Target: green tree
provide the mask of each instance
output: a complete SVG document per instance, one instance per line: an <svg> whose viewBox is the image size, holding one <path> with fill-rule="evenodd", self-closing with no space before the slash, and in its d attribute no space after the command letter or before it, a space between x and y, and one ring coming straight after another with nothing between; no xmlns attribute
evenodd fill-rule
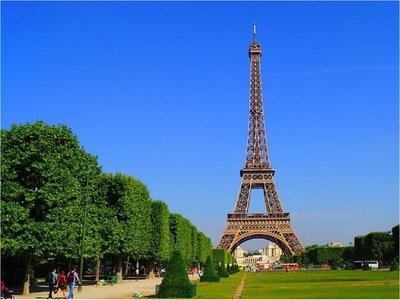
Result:
<svg viewBox="0 0 400 300"><path fill-rule="evenodd" d="M205 265L204 272L203 276L201 276L200 281L203 282L218 282L220 281L220 277L216 274L215 269L214 261L211 255L210 254L207 258Z"/></svg>
<svg viewBox="0 0 400 300"><path fill-rule="evenodd" d="M109 228L108 245L109 252L116 256L117 260L117 275L120 280L122 277L122 258L129 255L136 259L146 258L150 252L151 229L152 227L150 215L151 211L151 206L149 192L146 186L141 182L133 177L117 173L116 175L108 174L104 174L101 179L102 193L107 203L107 206L111 213L111 228Z"/></svg>
<svg viewBox="0 0 400 300"><path fill-rule="evenodd" d="M197 234L198 232L196 226L192 225L191 226L191 255L190 253L191 260L191 264L194 264L198 262L197 257L198 243Z"/></svg>
<svg viewBox="0 0 400 300"><path fill-rule="evenodd" d="M229 263L232 263L232 254L231 254L225 249L212 249L212 255L214 259L214 264L217 265L223 264L226 265Z"/></svg>
<svg viewBox="0 0 400 300"><path fill-rule="evenodd" d="M217 273L219 277L223 277L228 278L229 276L229 274L225 266L225 263L221 262L218 268L218 273Z"/></svg>
<svg viewBox="0 0 400 300"><path fill-rule="evenodd" d="M393 260L390 267L390 271L399 271L399 264L396 259L394 260Z"/></svg>
<svg viewBox="0 0 400 300"><path fill-rule="evenodd" d="M397 225L392 228L393 246L393 259L399 261L399 225Z"/></svg>
<svg viewBox="0 0 400 300"><path fill-rule="evenodd" d="M151 217L152 229L150 245L149 264L148 268L150 272L148 276L152 277L154 273L154 262L158 263L167 262L170 256L171 249L170 248L169 219L170 214L167 206L164 202L160 201L151 201Z"/></svg>
<svg viewBox="0 0 400 300"><path fill-rule="evenodd" d="M94 179L101 171L97 162L97 158L84 151L77 138L66 125L53 126L39 121L32 124L12 125L10 129L1 131L2 146L1 151L1 196L2 200L1 211L2 218L1 243L2 254L26 259L26 264L23 289L23 295L29 295L29 277L32 261L52 260L58 253L63 253L68 257L73 258L78 256L77 244L80 244L82 209L86 201L93 199L87 194L93 184ZM96 246L96 241L91 239L90 243ZM55 230L61 226L64 230ZM88 178L87 173L93 174Z"/></svg>
<svg viewBox="0 0 400 300"><path fill-rule="evenodd" d="M191 284L188 278L186 264L179 250L174 250L171 257L166 270L166 274L160 286L159 291L157 295L158 298L192 298L191 291Z"/></svg>
<svg viewBox="0 0 400 300"><path fill-rule="evenodd" d="M387 266L390 264L393 253L393 240L391 234L387 232L369 232L365 237L365 246L368 250L366 254L366 259L371 260L377 260L381 262Z"/></svg>
<svg viewBox="0 0 400 300"><path fill-rule="evenodd" d="M368 255L367 252L368 252L366 248L365 241L365 236L358 236L354 237L354 256L356 260L365 260L367 255Z"/></svg>
<svg viewBox="0 0 400 300"><path fill-rule="evenodd" d="M187 266L193 261L191 256L192 252L191 233L191 225L190 221L179 214L173 213L175 214L170 214L170 233L171 237L172 249L180 251L184 259Z"/></svg>
<svg viewBox="0 0 400 300"><path fill-rule="evenodd" d="M344 262L350 262L354 261L354 247L352 246L348 246L343 248L342 258Z"/></svg>
<svg viewBox="0 0 400 300"><path fill-rule="evenodd" d="M207 238L203 232L197 232L197 238L198 242L197 245L196 260L203 264L205 264L207 260L207 257L211 255L212 250L212 246L211 241L208 237Z"/></svg>
<svg viewBox="0 0 400 300"><path fill-rule="evenodd" d="M320 264L327 263L331 265L335 264L341 261L342 261L342 257L343 249L342 247L335 247L320 246L312 248L308 251L308 261L311 263L316 264ZM292 261L295 262L297 261Z"/></svg>

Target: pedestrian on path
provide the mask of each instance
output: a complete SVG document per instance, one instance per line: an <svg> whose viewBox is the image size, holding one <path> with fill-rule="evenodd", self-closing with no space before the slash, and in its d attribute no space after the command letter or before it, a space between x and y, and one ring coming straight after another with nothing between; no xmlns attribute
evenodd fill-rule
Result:
<svg viewBox="0 0 400 300"><path fill-rule="evenodd" d="M75 266L67 275L67 281L69 286L69 290L68 299L73 299L74 297L74 288L76 284L80 285L80 280L76 271L76 270Z"/></svg>
<svg viewBox="0 0 400 300"><path fill-rule="evenodd" d="M62 291L62 295L64 299L65 297L65 293L67 282L67 278L64 272L65 271L61 271L58 276L57 278L56 285L57 288Z"/></svg>
<svg viewBox="0 0 400 300"><path fill-rule="evenodd" d="M57 275L55 267L52 272L50 269L47 279L49 288L49 292L48 299L52 299L52 293L53 293L57 278Z"/></svg>

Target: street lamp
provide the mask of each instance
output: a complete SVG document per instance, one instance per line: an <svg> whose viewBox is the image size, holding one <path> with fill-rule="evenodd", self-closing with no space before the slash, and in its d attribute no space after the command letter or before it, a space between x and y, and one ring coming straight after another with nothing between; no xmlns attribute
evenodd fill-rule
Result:
<svg viewBox="0 0 400 300"><path fill-rule="evenodd" d="M84 253L84 242L85 236L86 216L86 211L88 199L88 178L89 176L87 174L86 179L86 196L84 202L84 215L82 228L81 239L81 246L80 261L79 276L80 280L80 284L78 287L78 292L81 292L82 290L83 276L83 263L84 257L83 259ZM86 169L86 167L83 168Z"/></svg>

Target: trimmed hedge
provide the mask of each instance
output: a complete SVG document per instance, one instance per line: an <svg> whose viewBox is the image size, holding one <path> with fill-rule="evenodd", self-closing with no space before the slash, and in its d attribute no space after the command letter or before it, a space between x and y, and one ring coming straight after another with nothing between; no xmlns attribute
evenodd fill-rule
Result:
<svg viewBox="0 0 400 300"><path fill-rule="evenodd" d="M229 274L226 268L224 263L221 263L218 270L218 276L226 278L229 278Z"/></svg>
<svg viewBox="0 0 400 300"><path fill-rule="evenodd" d="M230 253L225 249L213 249L212 251L212 255L214 260L214 264L217 265L221 264L221 263L225 264L225 267L228 264L232 264L234 260L232 254Z"/></svg>
<svg viewBox="0 0 400 300"><path fill-rule="evenodd" d="M205 270L203 276L200 277L200 282L218 282L220 281L220 277L215 273L215 268L212 257L210 256L208 256L205 266Z"/></svg>
<svg viewBox="0 0 400 300"><path fill-rule="evenodd" d="M171 258L167 267L166 274L160 286L157 296L159 298L193 298L193 289L189 280L184 260L180 251L174 250L172 254Z"/></svg>

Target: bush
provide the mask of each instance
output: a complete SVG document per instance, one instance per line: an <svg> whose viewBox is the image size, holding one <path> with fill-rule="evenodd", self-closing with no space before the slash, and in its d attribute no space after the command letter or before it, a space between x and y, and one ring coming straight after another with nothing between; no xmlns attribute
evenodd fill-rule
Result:
<svg viewBox="0 0 400 300"><path fill-rule="evenodd" d="M218 282L220 281L220 277L215 273L215 269L212 257L210 256L208 256L205 266L205 269L204 274L200 279L201 282Z"/></svg>
<svg viewBox="0 0 400 300"><path fill-rule="evenodd" d="M344 269L347 270L352 270L356 269L355 267L350 261L346 261L345 264L345 265Z"/></svg>
<svg viewBox="0 0 400 300"><path fill-rule="evenodd" d="M239 266L236 264L234 264L232 268L234 272L235 273L240 272Z"/></svg>
<svg viewBox="0 0 400 300"><path fill-rule="evenodd" d="M180 251L174 251L168 264L166 271L165 277L164 277L157 295L158 298L189 298L193 297L191 284L188 277L187 270L182 255Z"/></svg>
<svg viewBox="0 0 400 300"><path fill-rule="evenodd" d="M399 262L398 264L397 260L393 260L390 267L390 271L399 271Z"/></svg>
<svg viewBox="0 0 400 300"><path fill-rule="evenodd" d="M371 270L371 267L367 264L369 263L363 263L362 268L364 270Z"/></svg>
<svg viewBox="0 0 400 300"><path fill-rule="evenodd" d="M231 268L229 264L229 262L226 268L226 269L228 273L228 274L232 274Z"/></svg>
<svg viewBox="0 0 400 300"><path fill-rule="evenodd" d="M224 263L221 263L218 270L218 275L221 277L228 278L229 276L229 274L226 268Z"/></svg>

